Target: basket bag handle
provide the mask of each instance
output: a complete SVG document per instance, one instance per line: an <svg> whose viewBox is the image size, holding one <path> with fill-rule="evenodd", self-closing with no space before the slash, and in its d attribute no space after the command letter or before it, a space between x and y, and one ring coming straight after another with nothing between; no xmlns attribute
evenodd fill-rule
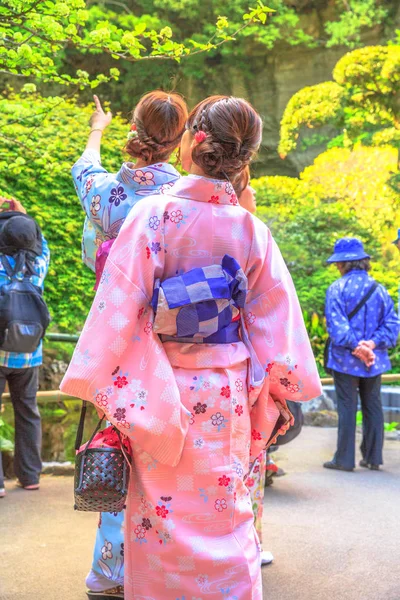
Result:
<svg viewBox="0 0 400 600"><path fill-rule="evenodd" d="M78 426L75 444L75 450L78 451L81 446L83 436L85 419L87 410L87 401L83 401L82 406L79 424ZM120 444L120 448L125 459L129 467L131 467L131 457L127 453L122 440L119 430L114 426L114 430L115 430L119 439ZM99 421L91 436L84 449L82 453L83 457L85 455L94 437L99 430L105 418L105 413Z"/></svg>

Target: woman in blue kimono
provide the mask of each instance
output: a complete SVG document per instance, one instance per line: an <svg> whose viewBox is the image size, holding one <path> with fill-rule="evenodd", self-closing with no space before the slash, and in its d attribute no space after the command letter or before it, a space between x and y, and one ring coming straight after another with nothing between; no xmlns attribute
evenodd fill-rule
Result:
<svg viewBox="0 0 400 600"><path fill-rule="evenodd" d="M116 237L128 213L137 202L157 193L163 193L177 181L181 174L168 161L172 153L179 145L188 116L186 104L178 94L155 91L147 94L141 99L135 109L125 150L136 161L123 163L117 174L109 173L101 164L100 150L102 133L112 120L112 113L105 113L98 98L94 96L96 109L90 121L91 129L85 151L72 168L72 174L79 199L86 214L82 242L82 255L84 263L94 271L101 269L101 259L105 260L109 246ZM100 517L94 552L92 568L86 580L89 600L97 598L108 599L123 598L124 557L123 513L102 513Z"/></svg>

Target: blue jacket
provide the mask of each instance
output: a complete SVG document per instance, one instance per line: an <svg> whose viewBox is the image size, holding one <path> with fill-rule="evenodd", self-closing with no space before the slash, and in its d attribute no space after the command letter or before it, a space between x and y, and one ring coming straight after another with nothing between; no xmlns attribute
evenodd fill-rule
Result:
<svg viewBox="0 0 400 600"><path fill-rule="evenodd" d="M374 377L390 369L391 365L388 355L388 348L396 346L400 328L400 321L394 309L393 302L384 286L379 285L367 302L355 316L349 321L348 314L352 311L367 292L374 281L365 270L352 270L333 283L327 290L325 312L328 331L331 341L327 366L332 370L360 377ZM376 343L375 353L376 357L375 364L369 368L360 360L351 354L361 340L372 340Z"/></svg>

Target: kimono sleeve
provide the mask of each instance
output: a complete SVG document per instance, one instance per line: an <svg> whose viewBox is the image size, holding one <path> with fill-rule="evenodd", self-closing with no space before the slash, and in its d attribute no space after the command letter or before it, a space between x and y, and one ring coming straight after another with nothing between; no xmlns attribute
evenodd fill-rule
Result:
<svg viewBox="0 0 400 600"><path fill-rule="evenodd" d="M135 191L140 188L140 184L131 179L128 190L115 174L109 173L101 164L100 154L92 150L86 150L72 168L72 174L79 199L89 221L111 237L116 237L125 219L132 207L140 199L135 196Z"/></svg>
<svg viewBox="0 0 400 600"><path fill-rule="evenodd" d="M250 401L256 399L251 411L252 436L251 449L251 457L253 461L271 440L281 433L285 433L293 420L287 408L286 401L306 401L321 395L321 384L296 292L290 275L277 245L265 225L260 222L255 234L253 255L250 260L248 275L249 283L249 291L245 311L245 319L247 330L252 347L265 372L264 382L250 396Z"/></svg>
<svg viewBox="0 0 400 600"><path fill-rule="evenodd" d="M115 179L114 175L110 174L101 164L100 154L96 151L92 150L85 150L83 154L73 166L71 172L77 193L88 219L93 220L97 223L101 218L100 211L103 212L105 208L102 196L103 193L118 183Z"/></svg>
<svg viewBox="0 0 400 600"><path fill-rule="evenodd" d="M149 198L145 207L139 211L134 208L125 222L108 258L96 296L68 370L61 386L62 392L90 401L105 413L109 421L130 438L132 443L161 463L173 466L179 462L189 424L190 414L181 403L179 391L172 368L159 337L153 331L154 315L150 305L155 279L163 276L165 248L162 224L163 211Z"/></svg>

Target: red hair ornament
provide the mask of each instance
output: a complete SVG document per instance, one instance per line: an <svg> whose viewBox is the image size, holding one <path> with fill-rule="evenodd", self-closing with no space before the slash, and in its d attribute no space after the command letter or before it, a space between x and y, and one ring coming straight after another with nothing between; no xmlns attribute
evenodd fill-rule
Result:
<svg viewBox="0 0 400 600"><path fill-rule="evenodd" d="M204 131L197 131L194 137L196 142L199 143L203 142L206 139L207 135Z"/></svg>
<svg viewBox="0 0 400 600"><path fill-rule="evenodd" d="M138 137L138 135L136 125L134 122L131 126L127 136L128 141Z"/></svg>

